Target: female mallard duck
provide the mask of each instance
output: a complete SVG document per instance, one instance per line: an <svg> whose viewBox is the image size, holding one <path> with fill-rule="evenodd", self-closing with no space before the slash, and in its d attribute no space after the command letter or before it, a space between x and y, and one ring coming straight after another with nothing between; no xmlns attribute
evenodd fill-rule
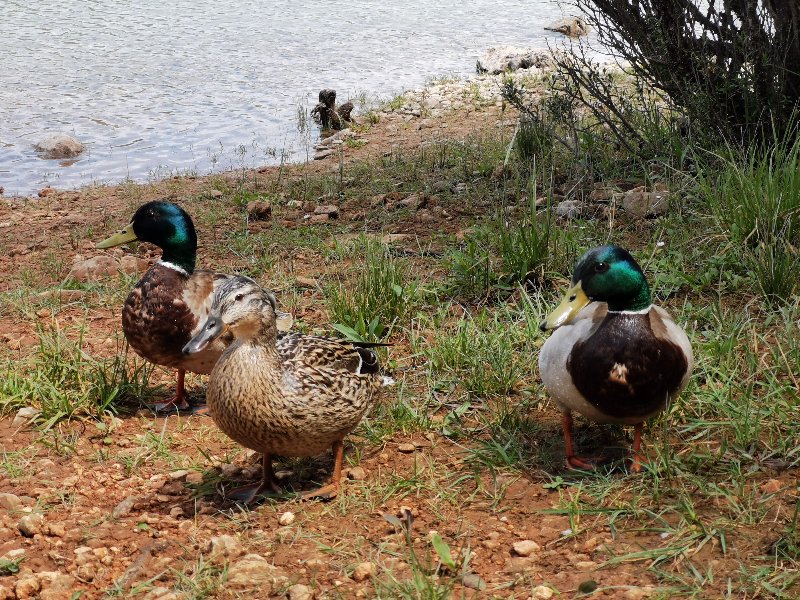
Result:
<svg viewBox="0 0 800 600"><path fill-rule="evenodd" d="M135 352L152 363L177 369L177 387L175 395L169 400L155 406L157 412L167 412L190 409L184 393L184 377L186 371L208 375L231 338L219 338L202 352L189 356L182 353L182 348L198 330L208 315L214 289L231 276L206 270L195 270L197 238L192 220L182 208L167 201L153 201L145 204L136 211L130 224L116 234L96 245L102 249L137 240L153 243L164 251L162 256L144 275L128 295L122 310L122 324L126 339ZM286 322L282 321L281 326L286 328Z"/></svg>
<svg viewBox="0 0 800 600"><path fill-rule="evenodd" d="M567 465L572 468L591 469L593 463L573 454L571 411L576 411L595 422L631 424L635 426L633 448L632 471L640 472L642 463L640 452L642 426L645 420L658 414L686 385L693 367L693 353L687 336L666 311L652 304L649 287L640 267L627 251L617 246L607 245L590 250L578 261L572 279L572 286L559 306L540 326L541 330L556 329L540 351L539 366L544 385L562 409Z"/></svg>
<svg viewBox="0 0 800 600"><path fill-rule="evenodd" d="M272 455L295 456L314 456L332 446L335 460L332 482L304 496L309 497L334 497L338 492L342 466L344 437L354 429L376 400L376 390L390 381L379 374L377 356L371 350L342 341L290 332L278 339L276 325L276 301L274 295L246 277L238 276L225 281L215 290L211 313L200 330L183 350L190 356L202 353L222 335L228 331L235 339L222 354L211 374L207 391L207 401L211 416L220 429L238 443L263 454L262 479L259 483L234 489L227 496L247 504L265 491L278 492L271 461Z"/></svg>

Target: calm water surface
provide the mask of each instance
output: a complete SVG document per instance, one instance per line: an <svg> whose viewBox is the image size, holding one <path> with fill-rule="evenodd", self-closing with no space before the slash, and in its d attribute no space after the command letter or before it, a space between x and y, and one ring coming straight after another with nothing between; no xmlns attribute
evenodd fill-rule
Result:
<svg viewBox="0 0 800 600"><path fill-rule="evenodd" d="M63 189L91 183L113 183L129 178L140 181L177 172L194 171L201 174L234 167L278 162L282 155L296 161L307 155L309 137L298 132L298 111L314 105L319 88L335 87L339 102L363 94L370 98L388 98L401 90L418 87L433 76L472 74L477 57L490 45L544 46L547 39L542 27L563 14L554 0L407 1L402 3L364 0L325 2L230 0L140 0L134 3L121 0L61 0L57 2L3 0L0 6L0 184L7 194L31 194L48 183ZM38 158L31 146L55 131L69 133L88 145L88 151L70 166Z"/></svg>

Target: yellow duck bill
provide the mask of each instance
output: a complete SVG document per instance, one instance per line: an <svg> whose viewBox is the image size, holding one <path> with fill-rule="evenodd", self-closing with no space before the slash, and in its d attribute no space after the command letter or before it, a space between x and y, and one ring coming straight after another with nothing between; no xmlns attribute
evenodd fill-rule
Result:
<svg viewBox="0 0 800 600"><path fill-rule="evenodd" d="M126 243L137 240L138 238L133 229L133 223L130 223L119 232L100 242L95 247L99 249L106 249Z"/></svg>
<svg viewBox="0 0 800 600"><path fill-rule="evenodd" d="M540 330L545 331L555 329L570 322L583 308L591 302L590 298L583 291L581 282L579 281L568 290L565 296L557 308L549 314L546 318L540 325Z"/></svg>

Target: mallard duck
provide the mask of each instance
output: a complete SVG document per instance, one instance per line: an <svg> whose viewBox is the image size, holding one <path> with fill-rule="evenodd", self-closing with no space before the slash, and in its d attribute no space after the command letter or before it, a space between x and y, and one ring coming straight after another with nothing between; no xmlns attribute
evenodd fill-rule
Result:
<svg viewBox="0 0 800 600"><path fill-rule="evenodd" d="M635 426L631 471L639 472L643 461L640 452L642 427L645 420L660 413L688 382L693 366L693 353L688 337L665 310L652 304L649 286L641 269L630 253L618 246L606 245L589 250L577 263L572 279L572 286L559 306L539 325L542 331L556 329L541 349L539 367L544 386L562 409L567 464L570 468L589 469L595 467L591 461L575 455L572 440L572 410L596 422L630 424Z"/></svg>
<svg viewBox="0 0 800 600"><path fill-rule="evenodd" d="M164 201L152 201L143 205L136 211L130 224L117 233L96 245L100 250L136 240L151 242L163 250L162 256L144 275L128 295L122 310L122 327L129 345L138 354L152 363L177 369L177 385L175 395L167 401L155 405L156 412L162 413L191 409L185 397L184 383L185 371L208 375L232 337L221 337L200 353L188 356L182 352L183 346L192 338L209 314L214 289L231 276L206 270L195 269L197 242L196 232L190 216L178 205ZM288 330L290 317L281 313L281 327ZM194 407L195 412L203 407Z"/></svg>
<svg viewBox="0 0 800 600"><path fill-rule="evenodd" d="M380 374L377 356L372 350L339 340L295 333L277 337L275 296L247 277L237 276L225 281L216 289L209 318L183 351L190 356L201 354L222 335L230 332L235 340L223 353L212 371L207 392L208 408L217 426L237 443L263 454L261 482L234 489L225 495L246 504L266 492L279 492L272 468L272 456L314 456L332 446L334 457L334 472L330 483L303 496L308 497L333 497L338 493L343 459L343 440L358 424L377 398L376 390L391 381Z"/></svg>

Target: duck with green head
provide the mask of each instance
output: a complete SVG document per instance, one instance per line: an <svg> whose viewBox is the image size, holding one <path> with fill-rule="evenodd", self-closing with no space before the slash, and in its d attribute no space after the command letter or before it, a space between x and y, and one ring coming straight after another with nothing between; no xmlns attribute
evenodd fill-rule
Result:
<svg viewBox="0 0 800 600"><path fill-rule="evenodd" d="M223 336L207 347L204 352L189 356L182 353L183 346L192 338L209 314L214 290L231 276L196 268L197 235L191 218L182 208L173 203L159 200L146 203L136 211L131 222L118 233L99 243L97 247L103 249L138 240L151 243L163 249L163 255L144 275L128 295L122 310L122 326L128 343L135 352L152 363L177 369L177 386L175 395L167 401L155 406L157 412L168 412L190 409L184 390L185 371L208 374L232 338ZM279 323L283 329L288 328L288 318L283 318Z"/></svg>
<svg viewBox="0 0 800 600"><path fill-rule="evenodd" d="M594 462L575 455L572 440L572 411L577 411L589 419L601 423L617 423L635 425L631 471L638 472L642 468L641 437L643 422L661 412L686 385L693 367L693 354L688 337L665 310L652 304L650 290L642 270L630 253L618 246L606 245L589 250L577 263L572 279L572 285L560 305L540 325L542 331L555 330L540 351L539 368L545 387L562 409L567 466L578 469L593 469Z"/></svg>

